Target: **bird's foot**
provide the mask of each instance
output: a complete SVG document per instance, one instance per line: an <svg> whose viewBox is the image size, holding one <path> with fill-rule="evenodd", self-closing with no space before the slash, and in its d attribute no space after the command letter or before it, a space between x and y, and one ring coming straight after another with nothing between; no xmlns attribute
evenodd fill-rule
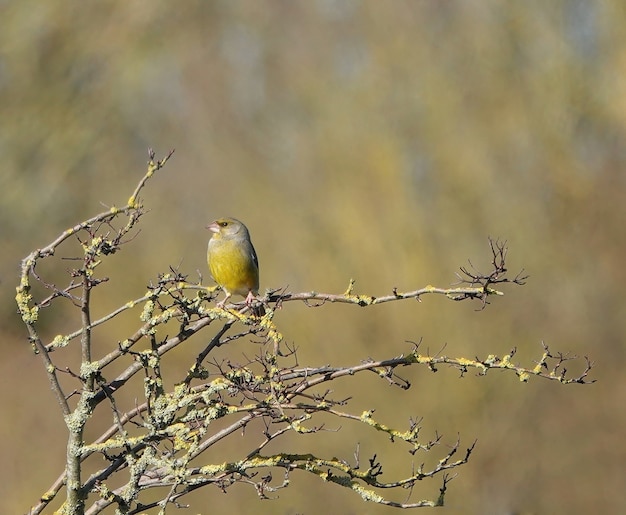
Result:
<svg viewBox="0 0 626 515"><path fill-rule="evenodd" d="M254 294L250 291L245 299L245 304L249 307L252 314L259 317L265 315L265 309L262 302L258 300Z"/></svg>
<svg viewBox="0 0 626 515"><path fill-rule="evenodd" d="M226 295L226 296L223 300L216 303L216 307L223 309L225 309L225 305L231 296L232 295Z"/></svg>

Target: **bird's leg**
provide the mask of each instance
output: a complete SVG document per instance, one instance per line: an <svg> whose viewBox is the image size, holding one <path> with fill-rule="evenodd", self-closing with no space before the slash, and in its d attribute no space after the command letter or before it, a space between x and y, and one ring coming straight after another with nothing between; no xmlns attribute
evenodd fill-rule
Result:
<svg viewBox="0 0 626 515"><path fill-rule="evenodd" d="M246 305L254 316L259 317L265 315L266 311L262 302L250 291L249 292L245 299L245 303Z"/></svg>
<svg viewBox="0 0 626 515"><path fill-rule="evenodd" d="M225 292L226 294L224 299L216 304L216 306L223 309L227 300L232 296L229 292Z"/></svg>
<svg viewBox="0 0 626 515"><path fill-rule="evenodd" d="M253 291L249 291L245 299L245 303L247 306L251 306L253 302L254 300L255 302L256 298L252 292Z"/></svg>

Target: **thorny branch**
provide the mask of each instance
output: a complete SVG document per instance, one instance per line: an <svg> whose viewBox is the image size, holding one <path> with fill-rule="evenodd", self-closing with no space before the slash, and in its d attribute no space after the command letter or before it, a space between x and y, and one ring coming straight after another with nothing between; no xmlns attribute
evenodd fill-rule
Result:
<svg viewBox="0 0 626 515"><path fill-rule="evenodd" d="M34 349L40 356L68 426L68 458L65 470L29 513L40 514L67 493L59 513L99 513L114 504L121 513L141 513L158 506L163 514L168 504L179 508L181 499L196 489L212 485L225 492L236 483L250 484L263 500L289 485L295 473L306 472L349 489L367 501L402 508L441 506L455 470L469 461L475 441L457 458L461 446L459 437L438 460L430 457L443 443L442 435L423 438L420 421L410 418L407 429L392 428L376 418L374 409L358 413L349 411L351 398L335 398L331 386L336 380L352 380L363 372L373 374L398 389L398 396L412 385L398 373L400 367L422 365L434 372L443 366L456 368L462 376L471 371L484 376L491 370L512 371L524 383L533 376L566 384L594 382L587 377L594 364L586 357L584 369L579 375L567 373L566 364L576 357L552 352L545 344L540 359L530 368L514 362L515 348L502 358L495 355L472 359L420 352L420 344L413 344L406 354L379 360L370 359L344 367L299 365L296 346L286 344L273 319L285 302L301 301L312 307L330 303L345 303L368 307L387 302L421 298L428 294L441 294L453 300L478 299L484 309L490 297L504 294L493 287L504 283L525 284L523 271L510 280L506 273L506 243L489 239L493 270L483 274L472 265L461 268L461 287L441 288L430 287L378 296L354 294L354 280L344 293L270 291L259 300L266 305L266 315L257 318L245 304L231 304L222 309L213 303L217 290L189 281L187 276L173 268L148 287L148 292L97 318L93 316L91 291L108 280L95 274L99 263L133 240L137 223L144 212L139 195L147 180L169 160L173 151L159 162L150 150L148 170L122 209L114 207L65 231L47 246L25 257L16 299ZM266 453L269 444L288 434L303 435L325 432L330 436L341 428L329 426L329 418L349 424L363 424L405 449L411 460L424 456L418 463L408 462L405 477L383 481L384 461L374 454L361 466L358 450L354 466L342 459L314 454ZM66 286L52 284L38 274L37 265L69 241L78 242L82 252ZM69 299L80 314L74 331L44 339L38 329L39 310L53 308L59 298ZM134 333L113 345L93 345L93 330L128 312L137 312L141 323ZM166 381L162 372L169 367L168 354L192 337L204 342L180 378ZM421 480L439 478L439 495L434 500L394 501L379 493L397 489L412 491ZM252 340L259 347L256 355L236 362L234 357L216 359L214 350L242 339ZM211 463L209 450L217 447L236 434L245 439L246 449L231 461ZM112 425L90 443L84 441L84 429L95 411L109 407ZM56 350L80 342L83 356L76 372L69 364L56 365ZM61 386L58 373L66 370L76 383L71 395ZM128 380L141 373L143 391L132 390ZM145 501L143 492L162 488L159 500ZM40 300L33 299L32 279L45 291Z"/></svg>

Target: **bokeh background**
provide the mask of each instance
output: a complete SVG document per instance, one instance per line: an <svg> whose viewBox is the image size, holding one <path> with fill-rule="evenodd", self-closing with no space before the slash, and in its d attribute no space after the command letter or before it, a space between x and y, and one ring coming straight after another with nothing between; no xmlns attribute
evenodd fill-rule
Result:
<svg viewBox="0 0 626 515"><path fill-rule="evenodd" d="M261 261L262 287L287 287L292 291L343 292L353 277L357 292L378 295L435 284L444 287L455 281L455 271L469 259L479 268L489 269L488 235L509 240L509 269L531 274L526 287L510 287L485 310L432 297L368 309L332 305L313 310L290 303L276 318L287 340L297 343L301 365L346 364L408 352L407 340L423 340L423 349L455 356L503 355L516 345L520 362L531 367L545 341L553 349L594 359L596 384L565 386L543 380L520 384L512 373L458 378L457 371L402 370L413 386L407 393L373 378L353 378L339 387L351 394L355 413L370 406L383 423L406 428L409 416L424 417L424 438L443 432L445 442L479 440L474 457L451 484L444 513L613 513L626 512L624 334L626 326L624 242L626 175L626 5L622 0L436 1L101 1L0 1L0 264L2 360L0 367L2 466L0 473L0 513L25 513L64 466L64 426L39 361L31 352L13 303L19 260L69 226L113 204L122 205L145 170L146 148L154 147L159 157L175 146L176 155L143 193L148 212L136 239L102 271L122 280L102 288L94 299L103 311L142 294L146 285L171 264L194 277L205 270L206 223L219 215L235 215L248 224ZM276 500L260 502L251 488L237 487L227 495L210 488L195 495L193 513L320 513L392 513L392 509L366 504L344 489L296 474ZM285 449L351 459L358 439L363 457L377 452L390 471L407 471L410 455L394 451L383 438L345 426L341 432L285 440ZM40 328L50 337L73 326L72 320L57 316ZM412 498L436 497L438 483L425 482ZM116 338L98 335L104 352L114 347ZM235 358L251 350L242 343L228 350Z"/></svg>

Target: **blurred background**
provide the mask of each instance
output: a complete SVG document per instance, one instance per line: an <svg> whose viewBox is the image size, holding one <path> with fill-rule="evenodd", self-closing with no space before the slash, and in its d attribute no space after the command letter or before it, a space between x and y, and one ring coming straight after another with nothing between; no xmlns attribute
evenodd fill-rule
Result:
<svg viewBox="0 0 626 515"><path fill-rule="evenodd" d="M422 417L424 439L443 432L445 443L479 441L473 457L451 484L444 513L625 513L624 335L626 327L624 240L626 176L626 4L620 0L567 0L511 2L492 0L339 1L100 1L0 1L0 231L1 385L3 464L0 474L0 513L25 513L63 469L66 431L38 358L32 354L13 302L20 260L70 226L112 205L123 205L144 172L149 146L161 157L176 147L172 161L149 182L142 199L149 210L134 241L103 265L101 273L123 281L102 286L93 299L101 313L143 294L147 284L173 264L196 280L198 269L209 284L205 261L208 222L221 215L237 216L249 226L261 263L261 287L341 293L354 277L357 293L380 295L432 285L448 287L469 258L479 269L489 270L488 235L508 240L510 271L524 269L531 276L526 287L509 287L482 312L477 305L431 297L365 309L332 305L316 309L289 303L275 318L287 341L297 343L300 365L350 365L368 357L382 359L410 351L407 341L423 339L422 350L472 358L518 350L516 360L532 368L544 341L554 350L594 359L596 384L564 386L536 378L522 385L513 374L466 375L443 368L436 374L419 368L399 371L414 387L402 392L373 377L353 378L336 387L353 396L352 411L375 407L378 421L406 429L409 416ZM320 513L392 513L392 509L364 503L346 490L294 472L291 486L272 501L259 501L251 487L238 486L225 495L213 488L195 494L193 513ZM351 459L358 440L363 459L377 452L391 479L410 472L411 456L379 436L347 425L340 432L288 438L274 449ZM48 338L77 326L69 316L43 319L39 329ZM429 481L417 486L411 500L437 497L439 482ZM103 354L114 348L120 335L99 334ZM251 348L239 341L226 351L236 359ZM223 459L238 459L241 445L235 437ZM571 373L580 373L582 363L572 362Z"/></svg>

